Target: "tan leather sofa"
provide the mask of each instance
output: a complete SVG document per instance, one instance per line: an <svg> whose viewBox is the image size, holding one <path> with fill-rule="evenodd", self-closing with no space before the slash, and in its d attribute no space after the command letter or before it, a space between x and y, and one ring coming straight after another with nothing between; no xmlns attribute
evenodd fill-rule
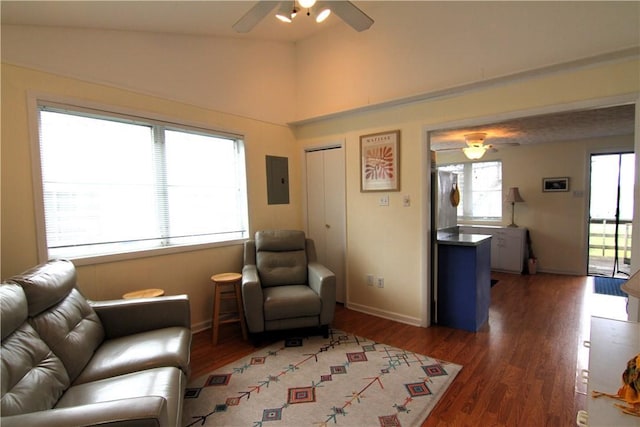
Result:
<svg viewBox="0 0 640 427"><path fill-rule="evenodd" d="M85 299L76 287L76 270L70 261L54 260L5 281L0 287L1 369L1 425L5 427L16 426L81 426L98 425L121 426L175 426L181 423L183 397L189 371L191 338L189 301L187 295L142 299L92 302Z"/></svg>

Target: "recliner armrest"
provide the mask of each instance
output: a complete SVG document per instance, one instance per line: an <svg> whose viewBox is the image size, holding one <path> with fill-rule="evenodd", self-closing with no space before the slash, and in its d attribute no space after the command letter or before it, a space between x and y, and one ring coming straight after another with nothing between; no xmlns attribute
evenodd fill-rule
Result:
<svg viewBox="0 0 640 427"><path fill-rule="evenodd" d="M320 318L321 325L328 325L332 320L334 316L336 299L336 279L335 274L323 265L317 262L309 262L308 267L308 279L309 285L320 297L323 302Z"/></svg>
<svg viewBox="0 0 640 427"><path fill-rule="evenodd" d="M256 265L251 264L243 266L242 275L242 291L244 312L249 332L256 333L264 331L263 298L263 294L259 276Z"/></svg>
<svg viewBox="0 0 640 427"><path fill-rule="evenodd" d="M166 400L159 396L145 396L71 407L47 410L12 416L2 417L0 422L3 427L12 427L35 426L58 427L91 426L105 425L123 427L155 427L174 426L176 421L168 419Z"/></svg>
<svg viewBox="0 0 640 427"><path fill-rule="evenodd" d="M187 295L177 295L152 298L146 298L122 300L98 301L90 301L91 305L98 315L103 325L107 338L114 338L169 327L180 327L191 328L189 299Z"/></svg>

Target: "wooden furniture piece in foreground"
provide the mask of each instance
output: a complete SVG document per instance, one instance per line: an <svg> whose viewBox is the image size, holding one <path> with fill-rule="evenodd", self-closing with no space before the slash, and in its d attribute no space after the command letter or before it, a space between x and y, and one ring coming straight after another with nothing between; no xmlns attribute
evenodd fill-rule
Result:
<svg viewBox="0 0 640 427"><path fill-rule="evenodd" d="M214 284L214 301L212 326L213 334L213 344L217 345L220 324L235 323L240 322L244 341L247 340L247 329L244 315L242 297L240 285L241 285L242 275L238 273L222 273L211 276L211 280ZM236 304L236 311L220 311L221 300L235 300Z"/></svg>
<svg viewBox="0 0 640 427"><path fill-rule="evenodd" d="M122 297L123 299L146 298L162 296L165 294L164 289L151 288L150 289L146 289L125 293Z"/></svg>

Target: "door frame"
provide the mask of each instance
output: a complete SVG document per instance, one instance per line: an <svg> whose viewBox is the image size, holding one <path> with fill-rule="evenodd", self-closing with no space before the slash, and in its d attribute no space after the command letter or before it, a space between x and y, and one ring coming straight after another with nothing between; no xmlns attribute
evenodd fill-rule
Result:
<svg viewBox="0 0 640 427"><path fill-rule="evenodd" d="M423 125L421 134L422 142L422 165L424 165L421 180L423 184L424 191L422 207L423 211L422 220L422 247L426 262L422 262L421 287L421 326L427 327L431 324L430 301L431 297L430 284L430 266L426 260L431 259L432 234L431 225L431 217L429 205L431 184L431 164L430 153L431 147L430 134L435 131L446 129L469 127L539 115L568 112L576 110L603 108L625 104L633 104L635 108L635 126L637 130L640 125L640 92L636 92L617 96L590 99L529 109L503 112L486 116ZM635 164L634 193L634 207L632 243L634 247L640 245L640 156L636 155ZM640 321L640 299L630 297L628 307L629 321ZM640 254L632 254L631 261L631 273L640 270ZM635 132L634 139L634 151L640 154L640 132ZM584 197L584 210L588 209L588 198ZM585 261L584 269L586 275L587 270L586 259L587 253L582 256Z"/></svg>

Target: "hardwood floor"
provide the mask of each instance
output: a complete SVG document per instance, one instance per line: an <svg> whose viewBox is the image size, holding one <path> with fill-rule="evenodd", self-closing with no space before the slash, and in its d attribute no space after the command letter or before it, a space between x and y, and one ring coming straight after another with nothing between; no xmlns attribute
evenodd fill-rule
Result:
<svg viewBox="0 0 640 427"><path fill-rule="evenodd" d="M574 426L577 411L586 407L586 385L581 381L579 372L588 366L588 352L581 343L589 337L589 321L592 310L598 308L600 314L624 319L624 305L613 303L611 316L605 312L607 300L600 301L592 292L592 278L543 274L530 276L493 273L492 277L500 281L493 287L489 321L476 333L441 327L420 328L360 313L338 306L333 327L358 334L391 345L463 365L463 370L422 426ZM194 334L192 352L192 379L253 352L257 349L243 341L238 326L230 325L222 328L217 346L211 345L211 330Z"/></svg>

